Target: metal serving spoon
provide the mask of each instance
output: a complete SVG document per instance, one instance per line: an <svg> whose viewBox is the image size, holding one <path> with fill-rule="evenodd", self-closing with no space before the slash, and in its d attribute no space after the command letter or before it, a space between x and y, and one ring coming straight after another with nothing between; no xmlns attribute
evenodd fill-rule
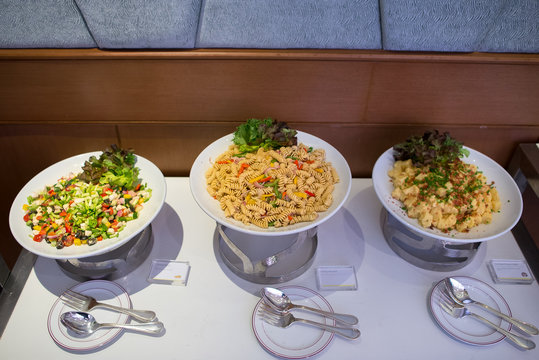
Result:
<svg viewBox="0 0 539 360"><path fill-rule="evenodd" d="M64 313L60 317L61 323L68 328L81 335L90 335L98 329L103 327L106 328L120 328L152 334L157 334L164 330L164 326L162 322L151 322L136 324L119 324L105 323L101 324L96 321L94 317L90 314L82 312L77 312L73 311Z"/></svg>
<svg viewBox="0 0 539 360"><path fill-rule="evenodd" d="M294 308L298 308L317 313L345 324L354 325L358 323L358 320L356 316L345 314L333 313L310 307L293 303L285 293L275 288L266 287L261 290L261 295L265 303L277 311L284 312Z"/></svg>
<svg viewBox="0 0 539 360"><path fill-rule="evenodd" d="M462 284L457 280L453 278L446 278L444 281L445 285L447 288L450 296L458 303L462 305L467 304L473 304L482 307L492 313L500 317L509 322L528 334L535 335L539 334L539 330L533 325L517 319L511 317L498 311L490 306L474 300L470 297L468 293L463 284Z"/></svg>

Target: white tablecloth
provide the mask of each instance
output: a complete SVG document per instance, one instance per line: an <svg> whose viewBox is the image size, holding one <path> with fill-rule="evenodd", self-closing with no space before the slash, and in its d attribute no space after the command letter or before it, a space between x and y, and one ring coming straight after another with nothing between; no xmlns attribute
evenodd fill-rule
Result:
<svg viewBox="0 0 539 360"><path fill-rule="evenodd" d="M354 265L358 284L357 291L320 292L331 304L335 311L356 314L362 334L359 340L351 341L338 337L316 358L325 359L519 359L539 359L539 349L521 352L505 340L492 346L479 347L462 343L448 336L433 320L427 307L428 294L434 283L448 275L466 275L482 280L501 293L510 306L514 316L539 325L539 287L536 282L530 285L502 285L493 283L486 266L488 259L525 259L511 233L483 244L472 262L460 270L449 272L438 272L421 269L403 260L390 249L382 234L380 225L381 205L376 196L370 179L354 179L349 199L337 214L318 228L319 244L313 265L302 276L281 285L299 285L317 290L315 268L322 265ZM129 275L115 281L128 291L135 308L155 310L167 330L161 337L155 337L126 332L114 343L95 352L82 354L79 358L104 360L111 359L270 359L274 358L259 345L251 327L252 311L259 299L257 295L262 285L247 282L234 275L223 263L214 244L215 222L198 207L191 195L187 178L167 178L168 191L165 205L153 223L155 243L149 258ZM65 275L53 259L38 258L0 341L0 358L5 359L71 359L75 356L56 345L47 331L47 316L58 295L78 282ZM190 262L191 271L187 287L147 283L147 279L152 259L174 259ZM532 339L539 343L537 336Z"/></svg>

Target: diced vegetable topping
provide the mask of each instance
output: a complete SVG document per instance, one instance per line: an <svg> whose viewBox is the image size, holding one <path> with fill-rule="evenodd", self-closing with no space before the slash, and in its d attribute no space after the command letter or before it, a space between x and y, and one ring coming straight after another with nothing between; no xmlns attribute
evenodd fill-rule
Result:
<svg viewBox="0 0 539 360"><path fill-rule="evenodd" d="M44 190L35 195L28 197L27 202L23 207L25 214L23 218L27 225L32 228L32 236L34 241L40 242L44 240L59 249L68 246L93 245L104 239L117 237L128 221L135 220L142 209L142 204L148 201L151 196L151 189L140 183L138 177L139 169L134 166L135 158L132 152L119 149L114 145L111 150L107 149L99 159L92 157L85 163L83 168L84 172L63 177L51 186L46 186Z"/></svg>

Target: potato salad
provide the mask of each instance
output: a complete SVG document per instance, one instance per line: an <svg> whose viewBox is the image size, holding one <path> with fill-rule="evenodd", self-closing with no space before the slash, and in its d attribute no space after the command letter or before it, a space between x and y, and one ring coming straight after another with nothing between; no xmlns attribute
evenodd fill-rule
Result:
<svg viewBox="0 0 539 360"><path fill-rule="evenodd" d="M393 168L389 170L388 175L393 183L392 197L402 202L402 208L409 217L417 219L420 225L426 228L436 228L444 232L455 230L461 232L467 232L472 228L481 224L489 224L492 220L492 214L501 210L501 204L498 193L493 183L488 183L487 179L475 165L465 163L459 158L469 155L469 151L463 147L461 143L450 137L448 133L441 134L436 131L432 132L428 131L422 136L412 136L404 142L393 146L395 162Z"/></svg>

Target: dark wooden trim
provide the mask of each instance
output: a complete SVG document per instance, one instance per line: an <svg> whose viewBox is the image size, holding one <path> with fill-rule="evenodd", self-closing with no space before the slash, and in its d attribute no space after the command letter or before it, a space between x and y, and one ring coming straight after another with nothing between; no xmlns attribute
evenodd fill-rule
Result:
<svg viewBox="0 0 539 360"><path fill-rule="evenodd" d="M474 63L521 64L539 64L539 54L511 53L453 53L431 52L404 52L377 50L335 50L313 49L272 50L260 49L220 49L154 50L111 50L89 49L0 49L0 60L73 60L77 59L94 60L116 59L120 60L133 59L139 60L176 59L236 60L240 59L271 60L283 60L358 61L393 62L423 62Z"/></svg>

